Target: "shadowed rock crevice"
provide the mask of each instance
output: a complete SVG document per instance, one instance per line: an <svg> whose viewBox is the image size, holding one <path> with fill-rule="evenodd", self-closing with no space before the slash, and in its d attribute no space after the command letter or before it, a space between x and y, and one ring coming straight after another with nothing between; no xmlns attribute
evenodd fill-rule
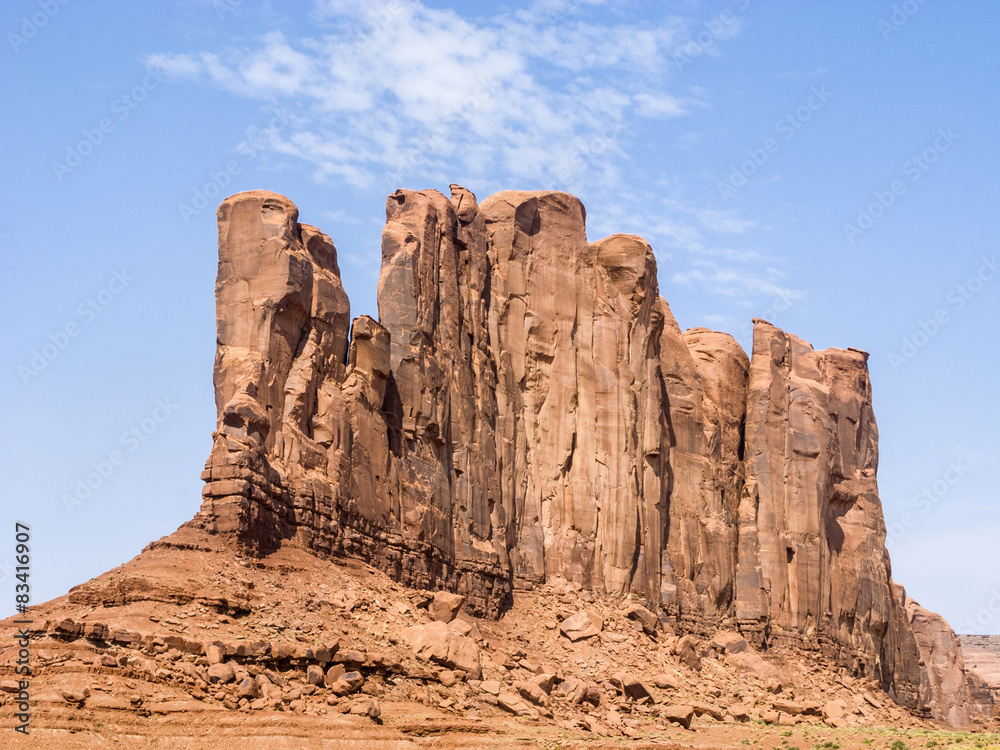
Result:
<svg viewBox="0 0 1000 750"><path fill-rule="evenodd" d="M948 626L894 592L876 479L878 438L865 353L854 349L820 351L764 321L755 320L752 358L729 335L699 328L682 331L659 292L654 252L640 236L620 234L589 242L581 201L566 193L505 191L478 203L473 193L453 184L449 198L435 191L398 191L387 199L378 294L379 321L362 315L352 323L332 241L313 226L299 224L296 206L280 195L259 191L231 196L219 208L218 345L214 377L219 423L205 472L204 506L194 522L261 556L289 541L321 555L364 559L411 587L458 592L474 614L499 618L511 605L514 590L560 579L606 596L638 598L685 634L737 629L762 649L781 644L820 652L859 677L876 679L896 701L956 724L968 721L969 681L946 664L958 646Z"/></svg>

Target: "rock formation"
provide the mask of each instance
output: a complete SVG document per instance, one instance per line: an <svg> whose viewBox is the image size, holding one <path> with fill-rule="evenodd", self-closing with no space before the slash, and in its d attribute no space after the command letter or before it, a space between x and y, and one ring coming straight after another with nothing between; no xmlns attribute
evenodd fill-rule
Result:
<svg viewBox="0 0 1000 750"><path fill-rule="evenodd" d="M972 720L990 718L992 704L989 689L978 675L966 669L961 646L958 639L946 621L939 615L923 608L914 600L907 596L903 587L896 584L893 589L897 600L904 609L918 648L921 662L919 693L919 705L927 709L934 718L953 726L965 726Z"/></svg>
<svg viewBox="0 0 1000 750"><path fill-rule="evenodd" d="M701 632L733 619L738 525L738 504L744 476L743 462L744 418L749 361L742 349L730 335L694 328L682 334L665 301L660 300L665 322L661 343L660 359L670 431L669 442L669 532L666 540L660 602L666 613L679 619L685 629Z"/></svg>
<svg viewBox="0 0 1000 750"><path fill-rule="evenodd" d="M962 654L969 678L970 699L973 703L977 703L985 707L982 711L991 713L995 717L1000 717L1000 636L993 636L974 634L965 634L959 636L962 647Z"/></svg>
<svg viewBox="0 0 1000 750"><path fill-rule="evenodd" d="M738 515L740 525L736 604L737 618L744 632L760 634L769 629L772 638L812 638L857 672L873 674L886 656L882 637L891 622L893 604L884 525L876 486L877 438L865 353L855 350L814 351L809 344L757 319L748 388L744 463L746 474Z"/></svg>
<svg viewBox="0 0 1000 750"><path fill-rule="evenodd" d="M931 621L894 592L876 481L877 439L865 353L853 349L820 351L758 319L750 360L731 336L698 328L682 332L659 293L654 252L642 238L623 234L588 243L581 201L559 192L501 192L479 204L469 191L453 185L450 199L434 191L396 191L387 202L378 295L380 321L350 316L332 241L313 227L299 223L295 205L280 195L259 191L231 196L219 208L218 345L215 374L218 426L206 471L205 502L194 522L262 555L290 539L322 556L350 556L368 561L409 586L460 593L470 613L498 618L509 608L513 590L560 578L599 594L640 599L682 633L737 629L761 648L783 643L822 651L857 676L874 679L899 702L955 724L969 721L964 673L946 667L961 652L945 622Z"/></svg>

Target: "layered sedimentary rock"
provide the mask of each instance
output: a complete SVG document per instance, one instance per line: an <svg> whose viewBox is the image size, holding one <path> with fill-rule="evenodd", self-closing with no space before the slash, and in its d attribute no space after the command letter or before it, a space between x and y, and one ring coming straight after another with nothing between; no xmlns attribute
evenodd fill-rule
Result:
<svg viewBox="0 0 1000 750"><path fill-rule="evenodd" d="M466 339L463 311L453 306L468 295L457 287L456 216L450 205L416 193L408 210L390 214L384 244L387 272L380 283L386 317L394 327L392 339L385 327L365 316L351 324L332 242L313 228L297 223L297 208L281 196L256 191L233 196L219 208L218 345L215 379L219 424L206 472L205 503L199 521L219 531L231 532L250 550L263 554L290 537L322 554L346 554L373 561L408 584L429 588L457 588L468 595L472 610L497 614L510 593L505 546L492 547L489 482L458 482L465 470L474 477L477 447L467 443L470 403L479 415L485 411L475 400L489 386L461 373L475 359L458 345ZM410 289L391 274L393 266L409 270ZM424 362L423 346L442 353ZM463 383L480 389L462 391Z"/></svg>
<svg viewBox="0 0 1000 750"><path fill-rule="evenodd" d="M821 650L858 675L874 678L900 702L958 722L966 718L930 673L914 620L894 593L876 484L877 438L865 354L856 350L816 350L763 321L756 322L752 360L730 336L698 328L682 333L658 289L654 252L641 237L620 234L589 243L581 201L562 192L502 192L478 204L471 192L453 185L450 199L434 191L398 191L388 198L378 294L380 322L362 316L351 323L332 241L316 229L298 222L296 206L281 196L260 191L232 196L219 208L218 345L215 382L219 422L206 472L205 502L196 522L262 555L290 539L323 555L348 555L370 561L409 585L460 592L475 615L501 616L515 589L559 578L603 594L638 598L687 633L737 627L763 647L783 641ZM935 655L947 653L951 642L939 639Z"/></svg>

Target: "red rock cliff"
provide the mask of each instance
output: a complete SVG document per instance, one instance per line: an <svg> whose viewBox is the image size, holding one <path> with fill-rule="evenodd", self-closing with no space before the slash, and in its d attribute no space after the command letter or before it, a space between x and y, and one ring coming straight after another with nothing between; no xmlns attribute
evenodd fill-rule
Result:
<svg viewBox="0 0 1000 750"><path fill-rule="evenodd" d="M783 642L823 651L857 675L875 678L897 701L958 725L968 720L957 676L943 667L958 645L943 619L930 631L916 608L894 592L876 481L877 439L865 353L850 349L821 351L763 321L756 321L751 359L729 335L694 328L683 334L658 290L655 257L647 242L629 234L588 242L581 201L559 192L502 192L479 204L469 191L453 185L450 199L434 191L398 191L388 198L378 293L380 323L363 316L352 323L332 241L313 227L299 223L295 206L283 196L259 191L231 196L219 208L218 341L215 375L218 427L206 470L205 503L195 521L262 555L290 538L322 555L347 555L368 560L411 586L458 591L475 614L500 617L517 588L559 577L607 595L640 597L685 632L736 626L763 646Z"/></svg>

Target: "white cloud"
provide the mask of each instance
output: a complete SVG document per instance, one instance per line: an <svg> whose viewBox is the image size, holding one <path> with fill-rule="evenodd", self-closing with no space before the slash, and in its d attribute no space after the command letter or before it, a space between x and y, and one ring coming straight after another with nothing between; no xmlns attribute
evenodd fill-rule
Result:
<svg viewBox="0 0 1000 750"><path fill-rule="evenodd" d="M731 211L684 202L685 185L667 181L662 208L633 193L631 171L639 157L629 149L636 132L663 132L663 121L681 118L708 100L707 91L672 84L677 50L712 24L711 54L720 54L714 43L739 32L739 24L668 17L657 23L635 23L602 8L599 23L593 13L603 0L536 0L529 9L494 15L428 7L418 0L389 0L384 5L358 0L320 0L312 14L312 35L305 37L273 31L244 46L150 56L147 60L174 77L193 80L295 113L266 146L276 153L311 166L315 179L383 195L397 188L460 182L483 192L512 187L561 189L600 203L600 229L640 232L652 242L661 260L670 257L674 283L696 284L717 295L797 298L801 294L778 283L778 273L760 268L761 256L754 250L713 247L706 235L744 235L760 225ZM698 143L699 133L679 131L674 137L680 145Z"/></svg>
<svg viewBox="0 0 1000 750"><path fill-rule="evenodd" d="M653 218L644 218L643 223L646 228L645 231L652 239L669 243L672 247L682 249L694 254L702 252L704 248L703 239L697 228L682 220L661 216Z"/></svg>
<svg viewBox="0 0 1000 750"><path fill-rule="evenodd" d="M167 76L176 78L195 77L202 71L202 61L186 54L167 55L163 54L148 55L145 60L146 64Z"/></svg>
<svg viewBox="0 0 1000 750"><path fill-rule="evenodd" d="M673 17L654 25L630 23L601 24L588 21L588 10L603 4L602 0L540 0L527 10L484 18L426 6L417 0L394 0L382 5L353 0L321 0L312 15L319 33L300 39L274 31L243 47L150 56L146 59L174 77L195 80L243 96L294 109L299 120L270 145L275 151L313 163L317 180L340 180L381 193L413 180L443 177L492 187L515 184L567 188L597 181L609 192L621 184L619 139L634 122L684 116L693 100L668 89L668 62L680 39L689 36L688 21Z"/></svg>
<svg viewBox="0 0 1000 750"><path fill-rule="evenodd" d="M655 95L641 92L634 97L638 105L637 113L646 117L674 117L686 114L688 111L677 98L667 94Z"/></svg>
<svg viewBox="0 0 1000 750"><path fill-rule="evenodd" d="M748 220L739 218L732 211L708 209L698 211L697 217L702 226L711 231L722 234L743 234L749 229L756 228L758 224L757 220Z"/></svg>
<svg viewBox="0 0 1000 750"><path fill-rule="evenodd" d="M707 251L706 255L721 257L727 260L742 263L751 263L758 264L766 258L758 251L751 249L739 249L719 248ZM775 272L774 269L769 269L769 272Z"/></svg>
<svg viewBox="0 0 1000 750"><path fill-rule="evenodd" d="M341 210L329 210L321 213L328 220L332 222L352 224L360 224L361 220L358 216L350 214L348 212Z"/></svg>
<svg viewBox="0 0 1000 750"><path fill-rule="evenodd" d="M763 296L781 298L791 300L797 300L804 297L804 292L779 285L774 280L765 278L756 273L748 272L744 269L718 269L711 278L711 283L715 284L720 292L730 294L737 294L741 292L758 294Z"/></svg>
<svg viewBox="0 0 1000 750"><path fill-rule="evenodd" d="M706 275L701 271L696 269L691 271L674 273L671 277L671 281L672 283L689 285L695 282L703 282L707 280Z"/></svg>
<svg viewBox="0 0 1000 750"><path fill-rule="evenodd" d="M289 96L304 93L309 81L316 75L312 58L295 50L285 42L283 35L278 32L271 32L264 37L262 49L244 59L241 68L242 77L248 90L266 95L275 94Z"/></svg>
<svg viewBox="0 0 1000 750"><path fill-rule="evenodd" d="M698 285L715 294L727 297L780 299L789 303L805 298L805 293L800 290L781 285L778 281L778 275L766 272L762 274L755 270L756 266L749 264L736 268L732 262L721 268L716 261L703 257L696 268L673 273L670 280L673 284L690 285Z"/></svg>
<svg viewBox="0 0 1000 750"><path fill-rule="evenodd" d="M725 330L734 327L738 322L733 318L726 315L707 314L702 316L702 322L707 326L711 326L719 330Z"/></svg>

